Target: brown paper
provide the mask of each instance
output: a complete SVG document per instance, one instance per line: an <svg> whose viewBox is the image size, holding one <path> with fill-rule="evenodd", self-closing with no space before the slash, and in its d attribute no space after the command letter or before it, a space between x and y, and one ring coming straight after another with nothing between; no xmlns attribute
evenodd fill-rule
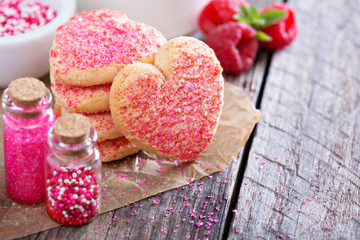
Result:
<svg viewBox="0 0 360 240"><path fill-rule="evenodd" d="M174 188L182 186L216 172L222 171L227 168L233 159L238 153L249 137L255 125L262 117L260 111L255 109L249 98L238 88L226 82L224 96L224 105L217 131L212 141L205 151L197 161L184 163L179 161L165 160L144 152L139 153L121 160L104 164L102 172L103 176L102 181L102 188L107 190L102 192L101 207L101 213L122 207L128 204ZM59 226L60 225L50 219L46 213L44 204L40 204L32 206L22 205L11 200L6 193L4 183L4 157L0 155L0 239L17 238ZM4 140L1 136L0 141ZM1 142L1 148L4 146Z"/></svg>

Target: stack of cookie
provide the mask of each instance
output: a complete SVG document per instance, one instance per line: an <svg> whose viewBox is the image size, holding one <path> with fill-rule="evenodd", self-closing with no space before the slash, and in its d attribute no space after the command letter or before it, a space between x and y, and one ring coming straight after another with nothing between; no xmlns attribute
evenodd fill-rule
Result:
<svg viewBox="0 0 360 240"><path fill-rule="evenodd" d="M122 13L112 10L93 10L95 11L81 13L72 18L64 25L58 28L50 53L50 78L52 83L51 87L57 103L58 107L62 114L69 113L82 113L88 117L92 125L98 132L99 149L102 155L102 161L106 162L122 158L135 153L141 150L125 138L119 129L115 126L110 113L109 97L111 85L117 73L127 65L138 62L154 64L154 57L158 50L166 41L162 34L150 26L130 20Z"/></svg>

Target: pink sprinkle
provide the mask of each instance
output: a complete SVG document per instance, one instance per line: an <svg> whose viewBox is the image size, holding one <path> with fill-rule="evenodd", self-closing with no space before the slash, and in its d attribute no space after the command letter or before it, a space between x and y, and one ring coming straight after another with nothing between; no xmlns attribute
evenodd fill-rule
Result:
<svg viewBox="0 0 360 240"><path fill-rule="evenodd" d="M346 182L343 180L342 179L341 184L344 184Z"/></svg>
<svg viewBox="0 0 360 240"><path fill-rule="evenodd" d="M331 214L330 219L333 219L335 217L332 215Z"/></svg>
<svg viewBox="0 0 360 240"><path fill-rule="evenodd" d="M305 201L301 203L304 205L307 203Z"/></svg>
<svg viewBox="0 0 360 240"><path fill-rule="evenodd" d="M280 238L283 238L285 236L282 234L280 234Z"/></svg>
<svg viewBox="0 0 360 240"><path fill-rule="evenodd" d="M158 172L163 172L164 167L162 166L158 168L155 170Z"/></svg>
<svg viewBox="0 0 360 240"><path fill-rule="evenodd" d="M238 233L239 233L239 229L236 229L235 232Z"/></svg>
<svg viewBox="0 0 360 240"><path fill-rule="evenodd" d="M190 235L187 235L186 238L189 239L190 237Z"/></svg>
<svg viewBox="0 0 360 240"><path fill-rule="evenodd" d="M314 226L311 225L309 225L309 229L310 229Z"/></svg>
<svg viewBox="0 0 360 240"><path fill-rule="evenodd" d="M321 220L319 219L317 219L318 224Z"/></svg>
<svg viewBox="0 0 360 240"><path fill-rule="evenodd" d="M198 221L197 223L196 221L196 226L199 227L203 225L203 222L202 221Z"/></svg>
<svg viewBox="0 0 360 240"><path fill-rule="evenodd" d="M258 237L262 237L263 236L260 232L258 235Z"/></svg>
<svg viewBox="0 0 360 240"><path fill-rule="evenodd" d="M131 235L127 234L126 233L125 238L129 238L129 236Z"/></svg>

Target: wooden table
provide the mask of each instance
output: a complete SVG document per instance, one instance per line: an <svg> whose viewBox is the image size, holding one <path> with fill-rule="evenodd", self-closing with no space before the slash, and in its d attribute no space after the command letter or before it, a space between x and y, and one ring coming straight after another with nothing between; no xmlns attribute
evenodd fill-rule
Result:
<svg viewBox="0 0 360 240"><path fill-rule="evenodd" d="M295 8L299 31L298 38L289 48L275 52L261 50L253 67L246 73L236 76L227 76L227 80L243 89L261 110L264 116L245 147L225 172L203 179L183 188L173 190L99 216L86 226L79 228L60 227L24 238L29 239L225 239L253 239L257 238L274 239L360 239L360 55L360 3L356 0L287 0ZM263 0L254 0L250 2L261 8L270 3L279 1ZM153 205L154 200L159 200L159 204Z"/></svg>

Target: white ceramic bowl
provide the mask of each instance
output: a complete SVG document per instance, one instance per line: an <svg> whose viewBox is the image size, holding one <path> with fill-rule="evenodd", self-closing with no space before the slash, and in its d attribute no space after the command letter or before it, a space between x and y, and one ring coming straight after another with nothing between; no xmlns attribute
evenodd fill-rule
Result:
<svg viewBox="0 0 360 240"><path fill-rule="evenodd" d="M210 0L130 0L78 0L78 11L81 12L87 10L110 8L123 12L131 19L151 25L164 34L165 37L170 38L188 34L197 29L197 19L200 12L205 5Z"/></svg>
<svg viewBox="0 0 360 240"><path fill-rule="evenodd" d="M33 77L38 78L46 74L49 70L49 52L54 35L57 27L65 23L76 11L76 0L35 0L49 6L57 11L57 17L44 26L27 33L8 37L0 37L0 87L5 88L11 81L20 77Z"/></svg>

